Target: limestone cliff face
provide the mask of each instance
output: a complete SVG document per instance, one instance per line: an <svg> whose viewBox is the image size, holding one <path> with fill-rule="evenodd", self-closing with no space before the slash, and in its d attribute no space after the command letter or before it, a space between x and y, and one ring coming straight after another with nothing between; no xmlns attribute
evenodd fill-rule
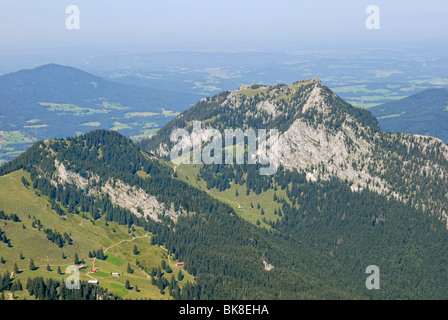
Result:
<svg viewBox="0 0 448 320"><path fill-rule="evenodd" d="M162 129L142 146L158 156L166 157L173 146L169 135L175 128L183 128L191 132L193 121L201 121L204 127L216 128L224 134L224 129L275 129L279 130L278 151L278 163L291 170L298 170L306 172L308 179L314 181L324 180L336 177L350 184L352 191L360 191L367 188L374 191L446 217L448 209L448 147L436 138L404 134L395 134L382 132L375 117L368 111L353 107L337 96L318 79L314 78L297 82L291 85L262 86L258 85L244 86L233 92L225 92L214 97L201 100L197 105L183 113ZM441 189L442 196L433 194L436 188Z"/></svg>
<svg viewBox="0 0 448 320"><path fill-rule="evenodd" d="M65 165L57 160L55 160L55 170L52 181L53 185L63 184L66 183L75 185L81 189L87 188L89 196L97 196L101 194L107 194L110 198L113 204L125 209L129 210L138 217L144 216L155 221L160 221L159 217L164 216L168 216L175 221L180 214L187 214L186 210L182 212L175 211L172 205L168 206L164 203L159 202L155 196L150 195L140 188L133 187L119 180L110 179L102 185L98 185L100 179L92 173L90 178L86 178L77 173L66 169Z"/></svg>

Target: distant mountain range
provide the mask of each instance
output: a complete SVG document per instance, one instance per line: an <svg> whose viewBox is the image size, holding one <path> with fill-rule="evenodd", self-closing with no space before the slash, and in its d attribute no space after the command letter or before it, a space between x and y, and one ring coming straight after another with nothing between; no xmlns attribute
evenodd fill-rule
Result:
<svg viewBox="0 0 448 320"><path fill-rule="evenodd" d="M0 76L0 142L0 162L11 159L29 146L31 142L43 139L70 136L87 132L95 128L100 128L122 130L123 134L137 139L150 133L163 125L180 111L185 110L199 99L198 95L165 90L138 87L112 82L74 68L55 64L49 64L29 70L24 70Z"/></svg>
<svg viewBox="0 0 448 320"><path fill-rule="evenodd" d="M5 103L9 101L17 107L24 103L31 103L47 101L57 103L70 103L85 107L97 108L102 107L104 101L130 107L136 111L156 111L165 108L174 111L182 111L188 108L189 104L196 102L199 97L196 95L158 89L144 88L112 82L75 68L53 64L48 64L29 70L24 70L0 76L0 95Z"/></svg>
<svg viewBox="0 0 448 320"><path fill-rule="evenodd" d="M383 131L399 132L416 134L436 137L448 144L448 89L444 88L436 88L422 91L408 97L395 101L376 106L368 109L377 117Z"/></svg>

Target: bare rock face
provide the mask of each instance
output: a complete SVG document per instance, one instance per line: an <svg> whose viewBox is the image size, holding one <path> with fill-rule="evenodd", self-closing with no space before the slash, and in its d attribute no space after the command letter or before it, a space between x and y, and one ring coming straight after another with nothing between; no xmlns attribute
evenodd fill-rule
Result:
<svg viewBox="0 0 448 320"><path fill-rule="evenodd" d="M264 111L268 113L274 117L276 117L279 113L277 106L268 101L263 101L259 103L258 103L256 107L258 111Z"/></svg>
<svg viewBox="0 0 448 320"><path fill-rule="evenodd" d="M417 208L437 214L448 220L448 196L434 196L434 190L430 185L437 185L443 194L448 194L448 147L439 139L414 135L382 132L376 119L369 111L353 107L336 95L317 78L295 82L291 85L276 85L272 86L252 85L244 86L232 92L227 92L205 99L179 116L173 125L168 125L155 135L154 144L149 140L147 150L165 157L173 145L169 140L169 133L178 128L191 131L193 121L201 121L205 127L223 129L278 129L279 133L277 159L279 164L288 169L304 172L309 181L317 182L335 177L348 183L353 193L367 189L392 198L408 203ZM257 158L262 158L257 150Z"/></svg>
<svg viewBox="0 0 448 320"><path fill-rule="evenodd" d="M87 186L89 181L80 175L76 173L66 169L66 168L63 163L60 163L56 158L55 162L55 166L57 170L57 175L59 179L60 182L64 182L74 184L79 188L83 188Z"/></svg>
<svg viewBox="0 0 448 320"><path fill-rule="evenodd" d="M180 214L187 214L188 212L184 211L180 212L175 210L172 204L168 207L163 203L159 202L155 196L150 195L140 188L133 187L118 180L109 179L103 186L90 188L90 184L94 181L98 184L99 178L94 175L90 178L85 178L77 173L66 169L63 163L55 159L55 164L56 170L54 175L53 184L63 183L74 184L80 189L89 188L88 192L89 196L94 196L100 193L108 194L113 204L117 205L122 208L129 210L138 217L144 216L155 221L160 221L159 217L167 215L175 221Z"/></svg>
<svg viewBox="0 0 448 320"><path fill-rule="evenodd" d="M130 185L126 184L119 180L114 183L109 181L103 186L101 190L109 195L113 203L121 207L129 210L138 217L143 216L147 217L155 221L160 221L159 216L169 215L174 221L182 212L176 212L172 206L167 208L164 203L160 203L155 196L150 195L140 188L132 187Z"/></svg>
<svg viewBox="0 0 448 320"><path fill-rule="evenodd" d="M319 79L315 79L313 88L305 104L302 109L302 113L304 113L312 109L316 110L316 111L324 114L330 112L331 108L324 100L323 97L322 86Z"/></svg>
<svg viewBox="0 0 448 320"><path fill-rule="evenodd" d="M273 269L274 267L273 265L268 263L266 260L263 260L264 269L265 271L269 271Z"/></svg>
<svg viewBox="0 0 448 320"><path fill-rule="evenodd" d="M132 187L118 180L113 184L110 180L100 189L109 195L112 202L120 207L128 209L134 214L139 217L143 215L155 221L159 221L158 215L162 215L165 209L164 205L158 202L156 198L146 193L141 189Z"/></svg>
<svg viewBox="0 0 448 320"><path fill-rule="evenodd" d="M355 168L352 164L367 161L372 158L373 143L358 136L351 126L343 124L341 131L333 132L323 124L312 126L299 117L279 138L279 162L285 167L291 169L298 169L306 171L310 180L316 181L318 176L323 179L328 179L332 176L336 176L343 180L353 181L352 190L360 190L368 186L371 190L375 190L379 192L388 191L389 187L386 181L372 176L364 166ZM330 107L315 94L318 90L314 89L301 112L316 107L317 111L323 114L330 112ZM356 124L356 120L348 116L346 121ZM350 147L346 141L351 141ZM358 122L357 126L362 126Z"/></svg>

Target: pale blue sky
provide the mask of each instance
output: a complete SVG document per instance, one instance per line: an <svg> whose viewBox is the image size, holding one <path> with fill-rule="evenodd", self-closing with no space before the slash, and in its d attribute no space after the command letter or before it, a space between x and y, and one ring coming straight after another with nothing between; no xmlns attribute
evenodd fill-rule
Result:
<svg viewBox="0 0 448 320"><path fill-rule="evenodd" d="M380 47L409 42L437 41L448 44L448 0L421 1L363 0L309 0L305 1L277 0L167 0L160 1L125 0L0 0L0 50L35 49L66 47L108 48L115 47L128 47L134 49L177 50L232 49L260 49L264 50L309 48L331 46L335 44ZM380 30L367 30L365 26L366 15L365 10L370 3L380 7ZM73 4L80 8L80 30L67 30L65 26L66 15L65 8Z"/></svg>

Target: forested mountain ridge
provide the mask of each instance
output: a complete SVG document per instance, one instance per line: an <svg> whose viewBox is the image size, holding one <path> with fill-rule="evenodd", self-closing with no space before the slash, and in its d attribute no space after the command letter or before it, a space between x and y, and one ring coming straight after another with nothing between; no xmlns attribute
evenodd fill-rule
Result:
<svg viewBox="0 0 448 320"><path fill-rule="evenodd" d="M0 176L23 170L29 173L31 182L29 186L47 198L55 215L81 216L88 220L109 222L130 227L140 227L153 234L152 244L162 245L176 258L186 263L186 270L196 277L196 283L184 286L182 292L172 295L185 299L262 298L271 299L276 297L291 298L345 297L356 296L319 279L314 274L299 274L290 267L277 264L275 273L268 274L263 271L263 263L271 256L284 256L281 237L274 241L263 231L237 217L231 207L173 177L173 169L143 152L128 139L117 132L98 130L81 136L72 138L41 141L15 159L0 168ZM149 200L151 207L139 208L134 200ZM132 206L125 206L117 193L127 197ZM313 287L295 292L300 282ZM149 249L141 246L142 251Z"/></svg>
<svg viewBox="0 0 448 320"><path fill-rule="evenodd" d="M186 107L181 102L182 98L191 101L196 95L182 94L178 92L150 89L116 83L102 78L76 68L51 63L31 69L27 69L5 74L0 76L0 95L2 99L2 108L10 107L19 108L18 111L28 110L29 104L35 104L39 102L64 103L71 103L82 107L101 108L104 101L111 103L119 103L122 107L131 106L139 111L154 111L164 104L170 105L177 111L181 110Z"/></svg>
<svg viewBox="0 0 448 320"><path fill-rule="evenodd" d="M187 210L182 207L184 200L178 192L171 189L177 188L176 184L184 184L175 180L157 181L163 177L171 177L171 169L145 154L135 147L130 140L120 134L113 131L98 130L82 136L73 138L41 141L33 145L29 150L12 161L0 168L0 175L22 169L30 172L36 188L41 183L48 189L57 188L69 189L78 194L82 199L82 194L101 199L104 193L109 203L130 211L137 216L143 216L158 220L157 216L167 214L177 215L180 210ZM75 204L70 202L70 196L65 195L65 200L70 212L76 212ZM136 199L142 198L150 205L145 208L137 208ZM92 213L93 218L98 218L97 210L82 210ZM184 197L190 197L195 189L186 187L189 192ZM124 220L133 219L131 213L126 213ZM122 193L126 194L128 201L124 201ZM170 188L166 183L173 184Z"/></svg>
<svg viewBox="0 0 448 320"><path fill-rule="evenodd" d="M375 106L369 109L379 120L383 131L400 132L430 136L436 137L448 144L448 89L444 88L435 88L422 91L405 98L395 101Z"/></svg>
<svg viewBox="0 0 448 320"><path fill-rule="evenodd" d="M18 157L0 167L0 176L25 172L30 177L22 182L47 200L52 215L101 223L140 228L151 235L151 244L164 247L173 258L185 262L185 269L195 280L182 286L157 280L162 292L167 287L172 297L179 299L417 299L446 297L448 233L443 215L446 210L446 146L437 139L410 135L382 133L376 120L368 111L354 108L335 95L317 79L271 87L251 86L205 99L161 129L154 139L138 146L116 131L97 130L77 137L39 141ZM206 128L278 128L280 132L279 150L282 156L278 170L274 175L260 176L260 165L203 165L199 168L176 166L145 151L140 146L165 153L171 145L169 135L173 128L190 128L192 120L201 120ZM366 267L373 264L381 269L381 290L366 290ZM67 241L58 230L50 229L47 234L56 243ZM248 201L246 209L233 205L244 196ZM10 224L1 229L6 240L12 231ZM251 211L256 220L251 221L246 217ZM13 212L5 211L5 217L13 217ZM144 246L139 251L153 250Z"/></svg>
<svg viewBox="0 0 448 320"><path fill-rule="evenodd" d="M226 129L246 128L261 129L278 129L280 133L279 140L279 161L285 168L307 173L307 178L313 181L328 180L335 177L350 184L352 191L372 190L380 194L400 200L416 208L436 214L446 219L448 208L448 148L443 142L436 138L407 134L382 132L377 120L369 111L351 106L340 98L316 78L297 82L291 85L262 86L258 85L245 86L233 92L224 92L213 97L204 99L197 104L174 119L150 138L141 143L142 148L162 157L167 157L174 143L170 141L170 133L177 128L184 128L191 131L193 120L201 121L204 128L215 128L222 132Z"/></svg>
<svg viewBox="0 0 448 320"><path fill-rule="evenodd" d="M213 197L205 190L200 190L178 179L172 167L165 165L164 161L147 154L120 133L98 130L78 137L43 141L35 144L26 152L0 168L0 176L24 170L29 173L29 187L48 199L54 216L65 215L68 219L80 217L98 223L114 223L130 228L134 226L152 234L151 244L164 246L169 254L185 263L185 270L195 277L195 281L172 293L173 297L184 299L362 299L437 298L446 297L446 246L448 242L448 233L442 221L408 205L367 190L352 192L346 182L335 179L312 182L305 174L280 167L276 175L262 177L257 172L259 166L249 165L222 167L207 166L198 174L197 179L210 181L210 170L220 170L220 181L246 188L249 195L262 194L271 189L282 195L271 200L281 208L276 213L266 212L266 216L278 215L278 219L266 222L272 229L261 228L242 219L232 207ZM373 263L381 268L382 290L367 290L365 286L365 268ZM151 203L149 207L136 207L141 199ZM6 235L10 234L10 228L1 226ZM150 249L140 245L139 250L143 252ZM127 206L126 199L135 207Z"/></svg>

